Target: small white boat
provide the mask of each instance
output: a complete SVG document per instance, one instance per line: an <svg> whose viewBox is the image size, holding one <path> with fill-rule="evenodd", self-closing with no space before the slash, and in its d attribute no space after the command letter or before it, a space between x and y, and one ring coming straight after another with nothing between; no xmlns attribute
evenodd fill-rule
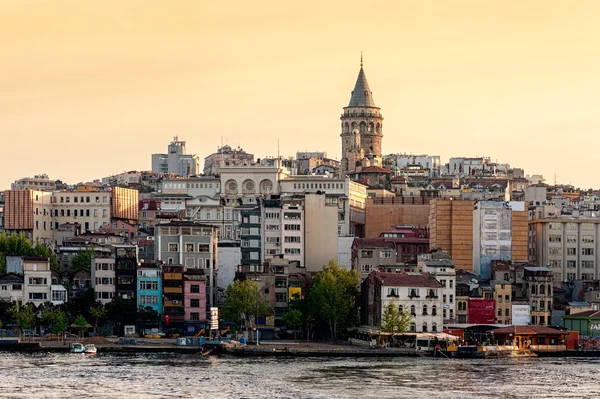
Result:
<svg viewBox="0 0 600 399"><path fill-rule="evenodd" d="M84 344L78 343L73 343L70 350L71 353L80 353L91 354L95 354L97 353L97 349L94 344L82 345Z"/></svg>
<svg viewBox="0 0 600 399"><path fill-rule="evenodd" d="M85 347L83 344L79 343L73 343L71 346L70 352L73 353L85 353Z"/></svg>

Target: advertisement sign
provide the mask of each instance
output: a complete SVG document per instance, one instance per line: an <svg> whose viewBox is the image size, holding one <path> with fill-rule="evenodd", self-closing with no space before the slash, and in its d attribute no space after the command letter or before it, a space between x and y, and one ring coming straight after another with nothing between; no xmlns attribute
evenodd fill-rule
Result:
<svg viewBox="0 0 600 399"><path fill-rule="evenodd" d="M301 298L301 288L299 287L289 287L288 290L288 294L289 300L293 300Z"/></svg>
<svg viewBox="0 0 600 399"><path fill-rule="evenodd" d="M512 325L526 325L530 324L531 320L530 312L530 308L528 304L521 304L517 305L512 305Z"/></svg>
<svg viewBox="0 0 600 399"><path fill-rule="evenodd" d="M213 330L217 330L219 327L219 311L217 307L211 307L210 310L210 329Z"/></svg>

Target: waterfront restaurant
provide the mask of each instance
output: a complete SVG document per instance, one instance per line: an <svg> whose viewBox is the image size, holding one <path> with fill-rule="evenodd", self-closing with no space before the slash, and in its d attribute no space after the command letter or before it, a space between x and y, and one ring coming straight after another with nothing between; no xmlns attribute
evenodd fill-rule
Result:
<svg viewBox="0 0 600 399"><path fill-rule="evenodd" d="M565 350L566 341L565 339L569 332L556 329L551 327L528 325L515 325L492 330L493 340L499 345L512 345L516 346L520 349L536 349L542 345L546 349Z"/></svg>

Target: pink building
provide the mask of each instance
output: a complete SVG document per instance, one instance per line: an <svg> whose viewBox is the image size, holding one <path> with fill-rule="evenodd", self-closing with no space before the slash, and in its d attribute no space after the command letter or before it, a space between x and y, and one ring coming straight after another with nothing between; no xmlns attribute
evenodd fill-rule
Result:
<svg viewBox="0 0 600 399"><path fill-rule="evenodd" d="M186 323L192 323L207 321L207 310L206 306L207 302L206 283L206 277L202 269L187 269L184 273L184 310L185 314L184 319Z"/></svg>

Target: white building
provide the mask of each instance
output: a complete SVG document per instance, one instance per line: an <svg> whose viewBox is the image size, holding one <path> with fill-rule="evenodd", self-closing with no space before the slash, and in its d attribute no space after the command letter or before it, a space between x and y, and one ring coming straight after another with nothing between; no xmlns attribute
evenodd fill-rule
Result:
<svg viewBox="0 0 600 399"><path fill-rule="evenodd" d="M43 303L51 300L51 277L50 262L48 258L23 257L23 264L24 279L23 292L23 302L31 302L37 307Z"/></svg>
<svg viewBox="0 0 600 399"><path fill-rule="evenodd" d="M367 310L363 312L363 325L380 326L386 307L391 304L398 307L401 312L409 312L412 316L412 322L408 331L415 332L442 332L443 320L441 309L443 305L441 295L442 285L428 273L390 273L372 272L363 282L361 291L363 298L362 306Z"/></svg>
<svg viewBox="0 0 600 399"><path fill-rule="evenodd" d="M96 300L105 304L113 300L116 295L116 285L115 262L115 258L96 258L92 260L91 271L91 276L92 286L94 289Z"/></svg>
<svg viewBox="0 0 600 399"><path fill-rule="evenodd" d="M396 166L400 169L404 169L408 170L410 166L420 165L423 170L428 170L428 177L438 177L440 174L441 159L440 156L420 155L416 155L400 154L395 157L396 162Z"/></svg>
<svg viewBox="0 0 600 399"><path fill-rule="evenodd" d="M23 301L23 291L24 279L23 275L15 273L9 273L0 277L0 300L8 301L12 302L19 301Z"/></svg>
<svg viewBox="0 0 600 399"><path fill-rule="evenodd" d="M52 284L51 287L51 301L54 306L59 305L65 303L67 300L67 292L66 288L62 285L56 284Z"/></svg>
<svg viewBox="0 0 600 399"><path fill-rule="evenodd" d="M172 173L182 176L197 175L199 172L199 160L198 155L194 155L186 154L186 141L180 141L176 135L173 141L168 145L168 154L152 154L152 172L161 174Z"/></svg>
<svg viewBox="0 0 600 399"><path fill-rule="evenodd" d="M231 242L225 242L221 241L218 245L218 271L219 269L217 285L219 289L225 289L234 282L236 269L241 263L241 251L239 243Z"/></svg>
<svg viewBox="0 0 600 399"><path fill-rule="evenodd" d="M436 279L442 286L441 292L443 309L442 312L444 323L453 322L455 318L455 311L456 305L455 301L456 283L456 275L455 266L448 254L440 251L432 251L425 254L419 255L418 262L419 271L428 273Z"/></svg>

